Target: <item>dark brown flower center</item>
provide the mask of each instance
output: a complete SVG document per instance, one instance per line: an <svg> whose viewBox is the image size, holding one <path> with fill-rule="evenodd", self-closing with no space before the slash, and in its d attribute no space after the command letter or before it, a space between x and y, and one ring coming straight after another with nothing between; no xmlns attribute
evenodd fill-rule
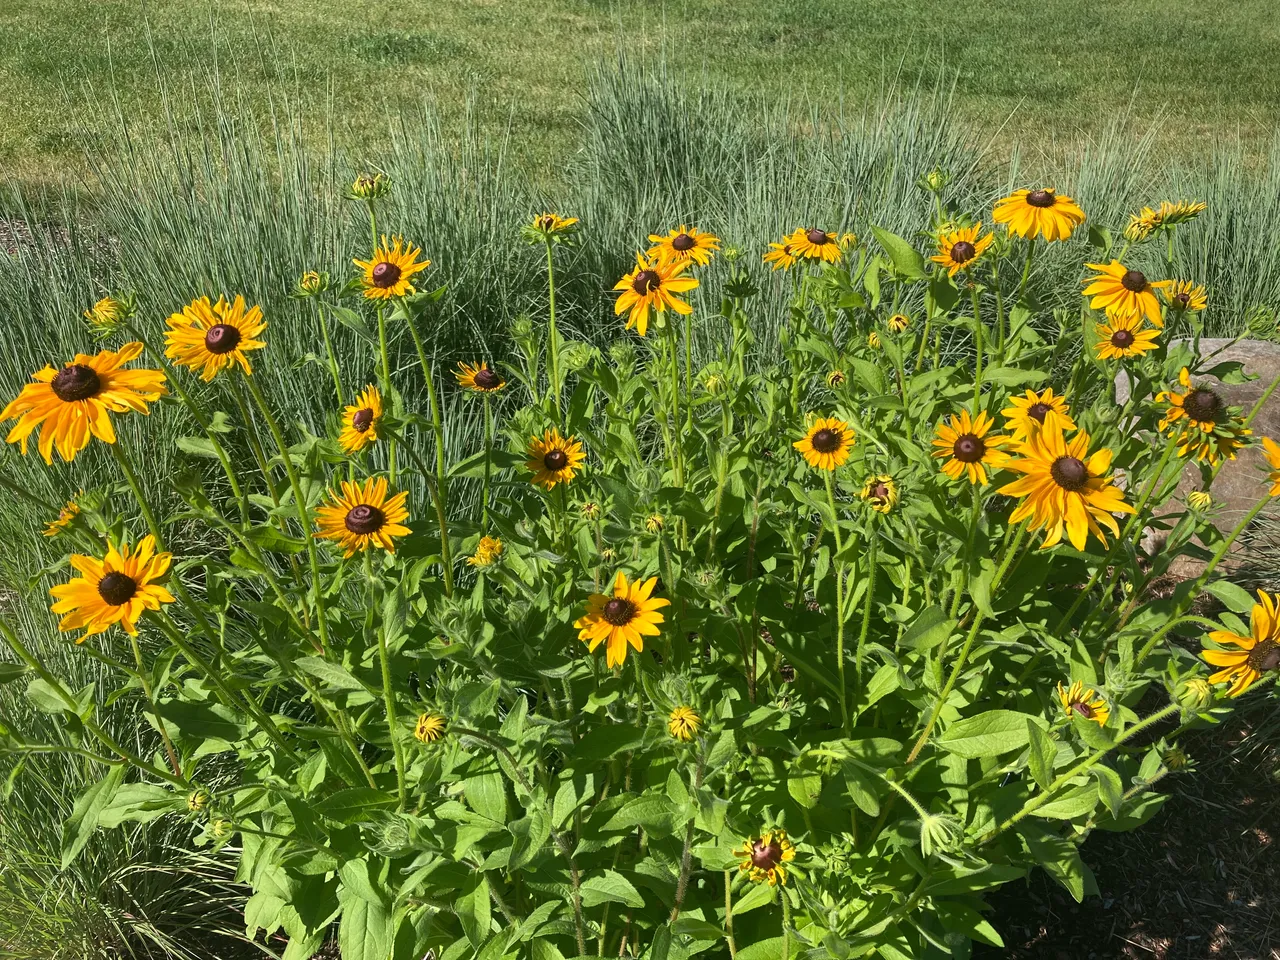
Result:
<svg viewBox="0 0 1280 960"><path fill-rule="evenodd" d="M1065 456L1056 459L1050 467L1050 473L1053 480L1062 488L1070 492L1077 491L1084 487L1088 479L1087 467L1083 461L1075 457Z"/></svg>
<svg viewBox="0 0 1280 960"><path fill-rule="evenodd" d="M482 389L487 390L493 390L500 386L502 382L500 377L493 370L486 367L481 369L475 374L474 379L475 384Z"/></svg>
<svg viewBox="0 0 1280 960"><path fill-rule="evenodd" d="M102 387L101 378L95 370L86 365L74 364L60 369L51 382L50 387L59 400L69 403L88 399L97 395Z"/></svg>
<svg viewBox="0 0 1280 960"><path fill-rule="evenodd" d="M371 427L374 417L374 411L370 408L364 408L357 411L352 418L352 426L357 432L364 433Z"/></svg>
<svg viewBox="0 0 1280 960"><path fill-rule="evenodd" d="M1133 333L1126 329L1119 329L1113 332L1110 341L1112 345L1118 348L1125 349L1132 346L1135 341L1135 337Z"/></svg>
<svg viewBox="0 0 1280 960"><path fill-rule="evenodd" d="M604 604L602 610L602 616L605 621L614 626L624 626L631 622L636 613L636 605L628 599L620 597L613 597Z"/></svg>
<svg viewBox="0 0 1280 960"><path fill-rule="evenodd" d="M345 517L344 524L349 532L359 535L366 535L375 533L382 528L386 521L386 517L382 510L377 507L366 504L360 504L350 510Z"/></svg>
<svg viewBox="0 0 1280 960"><path fill-rule="evenodd" d="M975 245L967 241L961 240L952 245L951 252L951 259L956 263L963 264L973 259L976 254L976 250Z"/></svg>
<svg viewBox="0 0 1280 960"><path fill-rule="evenodd" d="M1202 422L1215 422L1222 411L1223 403L1220 397L1212 391L1204 388L1196 388L1186 395L1183 402L1184 410L1194 420Z"/></svg>
<svg viewBox="0 0 1280 960"><path fill-rule="evenodd" d="M982 439L973 434L964 434L957 439L953 446L953 456L958 460L964 463L975 463L982 459L986 451L986 446Z"/></svg>
<svg viewBox="0 0 1280 960"><path fill-rule="evenodd" d="M811 228L806 231L806 236L810 244L821 246L831 242L831 236L826 232L817 228Z"/></svg>
<svg viewBox="0 0 1280 960"><path fill-rule="evenodd" d="M672 248L683 253L693 248L696 244L694 238L687 233L682 232L675 237L672 241Z"/></svg>
<svg viewBox="0 0 1280 960"><path fill-rule="evenodd" d="M1121 278L1120 283L1125 289L1135 293L1144 291L1147 286L1147 279L1142 272L1135 270L1128 270Z"/></svg>
<svg viewBox="0 0 1280 960"><path fill-rule="evenodd" d="M547 452L544 456L543 461L545 466L549 471L556 472L563 470L567 467L569 460L567 453L563 450L558 449L554 449Z"/></svg>
<svg viewBox="0 0 1280 960"><path fill-rule="evenodd" d="M767 844L762 840L757 840L752 843L751 854L751 862L754 867L766 871L776 868L781 863L783 850L778 842L772 841Z"/></svg>
<svg viewBox="0 0 1280 960"><path fill-rule="evenodd" d="M1070 704L1071 709L1086 719L1093 719L1096 711L1091 705L1083 701L1077 700Z"/></svg>
<svg viewBox="0 0 1280 960"><path fill-rule="evenodd" d="M114 571L106 574L100 581L98 585L98 592L104 602L112 606L119 606L124 604L134 597L137 592L137 584L134 579L123 573Z"/></svg>
<svg viewBox="0 0 1280 960"><path fill-rule="evenodd" d="M386 261L381 261L374 265L371 274L374 286L385 289L393 287L400 279L402 274L401 268L397 264Z"/></svg>
<svg viewBox="0 0 1280 960"><path fill-rule="evenodd" d="M1027 203L1033 207L1042 208L1052 207L1056 201L1056 198L1053 191L1045 189L1037 189L1028 193L1025 198Z"/></svg>
<svg viewBox="0 0 1280 960"><path fill-rule="evenodd" d="M840 447L842 439L840 431L827 428L821 428L814 433L810 442L814 449L821 453L832 453Z"/></svg>
<svg viewBox="0 0 1280 960"><path fill-rule="evenodd" d="M887 484L883 482L878 482L871 488L871 498L879 500L883 500L889 498L890 490Z"/></svg>
<svg viewBox="0 0 1280 960"><path fill-rule="evenodd" d="M1249 653L1247 660L1248 666L1260 673L1264 673L1280 668L1280 644L1273 640L1267 639L1255 645Z"/></svg>
<svg viewBox="0 0 1280 960"><path fill-rule="evenodd" d="M657 290L661 284L661 278L657 271L650 269L645 269L638 272L633 281L632 287L635 293L644 296Z"/></svg>
<svg viewBox="0 0 1280 960"><path fill-rule="evenodd" d="M1038 402L1031 405L1027 411L1028 416L1040 423L1043 423L1048 412L1052 409L1048 404L1042 402Z"/></svg>
<svg viewBox="0 0 1280 960"><path fill-rule="evenodd" d="M1174 299L1185 308L1190 303L1191 297L1189 293L1183 291L1175 294Z"/></svg>
<svg viewBox="0 0 1280 960"><path fill-rule="evenodd" d="M554 228L555 224L555 218L549 215L542 215L537 218L536 227L543 231L548 231Z"/></svg>
<svg viewBox="0 0 1280 960"><path fill-rule="evenodd" d="M205 347L211 353L217 355L227 354L235 349L241 341L242 335L237 327L227 324L217 324L210 328L205 334Z"/></svg>

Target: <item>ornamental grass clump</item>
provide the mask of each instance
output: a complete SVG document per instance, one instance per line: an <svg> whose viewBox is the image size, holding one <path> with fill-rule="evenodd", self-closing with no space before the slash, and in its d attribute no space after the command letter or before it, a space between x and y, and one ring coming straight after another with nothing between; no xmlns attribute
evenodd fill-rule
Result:
<svg viewBox="0 0 1280 960"><path fill-rule="evenodd" d="M0 671L75 733L71 746L43 744L5 723L0 748L13 754L68 750L101 775L63 825L72 851L95 829L171 816L196 823L201 845L238 850L248 936L283 936L286 960L309 958L334 928L347 960L776 957L967 957L971 941L1002 945L982 893L1042 868L1079 899L1096 888L1078 848L1092 831L1136 829L1162 806L1156 783L1188 762L1177 744L1187 728L1215 722L1242 697L1270 696L1280 664L1280 599L1250 595L1219 576L1224 556L1280 487L1280 447L1265 437L1255 506L1223 535L1215 524L1214 477L1253 437L1251 411L1230 407L1216 385L1243 379L1239 365L1199 357L1200 318L1213 299L1190 277L1170 277L1149 238L1195 228L1196 203L1148 207L1117 250L1070 197L1032 185L982 210L950 209L935 174L933 235L911 241L871 224L801 224L760 250L725 243L709 223L649 224L611 293L619 340L607 352L561 340L554 290L575 246L593 243L590 223L548 212L509 227L545 271L547 294L519 323L517 360L479 353L453 370L437 368L425 344L446 289L432 284L431 237L385 237L390 179L362 175L349 190L369 234L345 281L299 265L295 294L314 300L333 385L327 434L314 435L272 410L261 384L302 359L275 351L261 291L191 290L188 304L149 303L145 293L84 307L103 350L50 361L3 411L16 457L32 435L49 470L100 443L114 471L44 521L68 563L36 573L73 655L99 659L157 734L153 753L113 736L95 717L95 694L64 682L9 623L0 629L14 657ZM161 517L138 482L139 454L112 424L160 403L192 425L180 448L204 465L169 478L186 509ZM1074 252L1079 309L1045 315L1031 266L1046 243ZM771 283L789 292L780 341L757 350L757 293ZM444 390L479 412L461 460L446 455ZM363 370L334 362L331 320L362 332ZM1172 591L1154 589L1180 555L1202 560L1201 572ZM392 368L387 336L405 331L419 363ZM1178 480L1191 471L1199 485L1182 503ZM944 363L943 336L968 352ZM480 488L473 508L454 481Z"/></svg>

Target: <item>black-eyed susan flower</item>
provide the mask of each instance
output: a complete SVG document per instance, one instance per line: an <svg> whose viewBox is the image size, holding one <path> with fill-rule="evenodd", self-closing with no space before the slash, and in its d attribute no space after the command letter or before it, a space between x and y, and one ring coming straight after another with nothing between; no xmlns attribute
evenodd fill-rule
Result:
<svg viewBox="0 0 1280 960"><path fill-rule="evenodd" d="M1090 298L1090 308L1104 311L1109 315L1146 315L1158 328L1163 325L1157 291L1166 288L1170 281L1150 281L1142 271L1127 268L1119 261L1113 259L1110 264L1087 263L1086 267L1099 272L1094 276L1086 279L1083 295Z"/></svg>
<svg viewBox="0 0 1280 960"><path fill-rule="evenodd" d="M445 734L447 727L447 722L446 718L436 713L424 713L419 716L415 726L414 735L415 739L423 743L432 743L441 739Z"/></svg>
<svg viewBox="0 0 1280 960"><path fill-rule="evenodd" d="M888 318L887 323L888 327L896 333L900 333L906 330L910 325L910 318L904 314L894 314Z"/></svg>
<svg viewBox="0 0 1280 960"><path fill-rule="evenodd" d="M345 407L342 418L342 427L338 440L340 447L348 454L356 452L377 440L384 411L380 393L375 386L369 385L356 399L354 404Z"/></svg>
<svg viewBox="0 0 1280 960"><path fill-rule="evenodd" d="M1010 396L1008 401L1010 406L1002 410L1001 414L1005 419L1005 429L1009 431L1014 441L1021 441L1033 430L1039 428L1044 422L1047 415L1052 412L1059 418L1064 430L1073 431L1076 426L1070 415L1068 406L1064 397L1056 394L1051 386L1039 392L1028 388L1023 396Z"/></svg>
<svg viewBox="0 0 1280 960"><path fill-rule="evenodd" d="M583 517L590 520L596 520L601 514L601 508L599 502L593 500L591 501L586 501L580 504L580 511Z"/></svg>
<svg viewBox="0 0 1280 960"><path fill-rule="evenodd" d="M1098 358L1103 360L1131 358L1156 349L1160 330L1153 328L1145 328L1142 315L1111 313L1105 323L1095 324L1095 331L1099 339L1095 346L1095 351Z"/></svg>
<svg viewBox="0 0 1280 960"><path fill-rule="evenodd" d="M341 492L330 491L328 501L317 508L317 538L335 540L344 550L344 558L350 558L356 552L377 546L393 553L395 549L395 538L408 535L411 531L403 525L409 516L406 504L407 492L400 492L388 498L388 484L386 478L369 478L361 485L347 481L341 482Z"/></svg>
<svg viewBox="0 0 1280 960"><path fill-rule="evenodd" d="M553 212L547 212L535 216L525 229L526 235L532 242L562 242L575 232L579 223L579 219L574 217L563 217Z"/></svg>
<svg viewBox="0 0 1280 960"><path fill-rule="evenodd" d="M221 296L215 304L207 297L198 298L167 319L166 342L166 356L178 364L199 372L203 381L210 381L222 370L238 364L246 375L253 373L246 352L264 347L265 343L259 339L267 325L260 306L247 307L244 297L237 294L231 303Z"/></svg>
<svg viewBox="0 0 1280 960"><path fill-rule="evenodd" d="M984 410L974 419L967 410L962 410L958 416L954 415L938 424L935 431L933 456L945 460L941 468L943 473L954 480L967 476L970 483L985 486L988 482L987 470L997 470L1006 462L1007 456L1001 449L1010 441L1006 436L990 434L994 421Z"/></svg>
<svg viewBox="0 0 1280 960"><path fill-rule="evenodd" d="M759 883L767 880L770 886L787 885L787 871L785 865L795 859L795 845L789 839L785 830L777 829L763 832L759 838L747 838L741 847L734 850L733 855L740 858L740 871L747 873L751 882Z"/></svg>
<svg viewBox="0 0 1280 960"><path fill-rule="evenodd" d="M938 254L929 258L947 270L949 276L954 277L958 271L971 268L993 242L993 235L989 233L983 237L979 237L982 225L981 221L973 226L944 233L938 240Z"/></svg>
<svg viewBox="0 0 1280 960"><path fill-rule="evenodd" d="M838 235L816 227L798 228L786 239L798 258L821 260L828 263L838 263L842 257L842 249Z"/></svg>
<svg viewBox="0 0 1280 960"><path fill-rule="evenodd" d="M81 575L67 583L53 586L49 592L56 600L50 611L63 616L58 627L63 632L85 629L78 642L105 631L117 622L130 635L137 636L137 622L145 610L158 611L162 604L174 602L174 597L158 582L165 578L172 559L169 553L155 553L155 538L147 535L132 552L127 542L118 549L111 545L103 559L78 554L70 556L70 564Z"/></svg>
<svg viewBox="0 0 1280 960"><path fill-rule="evenodd" d="M1171 307L1176 310L1195 312L1203 311L1207 306L1207 294L1205 288L1190 281L1179 280L1171 282L1164 292Z"/></svg>
<svg viewBox="0 0 1280 960"><path fill-rule="evenodd" d="M699 266L706 265L720 248L720 240L716 235L683 225L665 235L651 234L648 239L654 246L647 251L647 256L665 262L691 262Z"/></svg>
<svg viewBox="0 0 1280 960"><path fill-rule="evenodd" d="M1030 518L1030 530L1046 530L1042 550L1061 542L1064 532L1076 550L1084 550L1090 531L1106 546L1105 527L1118 537L1119 529L1113 513L1134 513L1134 508L1125 502L1122 491L1113 485L1110 473L1112 452L1105 447L1089 454L1089 434L1079 430L1069 441L1064 438L1062 422L1050 413L1040 429L1031 433L1003 467L1024 476L998 489L1000 494L1021 498L1021 502L1011 515L1009 521L1013 525Z"/></svg>
<svg viewBox="0 0 1280 960"><path fill-rule="evenodd" d="M1269 493L1271 497L1280 496L1280 446L1275 441L1268 437L1263 437L1261 442L1269 469L1266 481L1272 484Z"/></svg>
<svg viewBox="0 0 1280 960"><path fill-rule="evenodd" d="M656 534L661 532L665 527L665 517L659 513L653 513L646 517L644 521L644 527L649 533Z"/></svg>
<svg viewBox="0 0 1280 960"><path fill-rule="evenodd" d="M110 333L131 317L133 310L133 305L131 299L124 299L111 296L99 298L92 307L84 312L83 316L94 330L102 334Z"/></svg>
<svg viewBox="0 0 1280 960"><path fill-rule="evenodd" d="M1194 219L1207 208L1204 202L1177 201L1177 202L1163 201L1158 208L1146 207L1139 213L1131 215L1123 235L1132 242L1142 242L1150 238L1152 234L1160 230L1171 228Z"/></svg>
<svg viewBox="0 0 1280 960"><path fill-rule="evenodd" d="M531 437L528 445L526 467L534 473L530 482L550 491L557 483L569 483L580 469L585 457L581 444L572 436L565 438L561 436L557 428L551 428L540 438L536 436Z"/></svg>
<svg viewBox="0 0 1280 960"><path fill-rule="evenodd" d="M660 632L658 625L666 619L658 611L670 603L668 599L651 597L658 578L652 577L646 581L637 579L629 583L625 574L620 570L616 575L611 594L593 594L588 599L585 614L573 624L579 631L579 639L587 643L590 652L594 652L601 642L606 642L606 660L609 668L624 664L629 646L641 653L644 649L644 636L657 636Z"/></svg>
<svg viewBox="0 0 1280 960"><path fill-rule="evenodd" d="M770 264L772 270L788 270L797 262L797 255L788 238L784 238L782 242L769 243L769 251L764 254L762 258L764 262Z"/></svg>
<svg viewBox="0 0 1280 960"><path fill-rule="evenodd" d="M493 369L489 368L485 362L470 364L459 362L458 371L453 374L459 385L468 390L479 393L492 393L502 390L506 385L505 379Z"/></svg>
<svg viewBox="0 0 1280 960"><path fill-rule="evenodd" d="M625 275L613 288L621 292L615 303L615 315L627 313L626 329L635 328L641 337L646 335L651 311L663 314L668 308L681 315L691 314L693 307L678 296L698 287L698 280L680 275L689 267L691 261L665 262L637 254L636 269Z"/></svg>
<svg viewBox="0 0 1280 960"><path fill-rule="evenodd" d="M1035 190L1020 189L996 203L993 214L993 222L1000 224L1005 224L1010 233L1029 239L1042 235L1046 241L1059 241L1068 239L1074 231L1086 218L1081 208L1069 197L1060 195L1053 189L1040 188Z"/></svg>
<svg viewBox="0 0 1280 960"><path fill-rule="evenodd" d="M211 799L210 795L207 791L200 789L189 792L187 799L187 806L189 811L193 813L198 813L204 810L208 805Z"/></svg>
<svg viewBox="0 0 1280 960"><path fill-rule="evenodd" d="M867 339L868 347L874 350L880 350L882 345L881 340L877 331L871 331L868 335Z"/></svg>
<svg viewBox="0 0 1280 960"><path fill-rule="evenodd" d="M691 706L680 705L673 709L668 718L667 728L671 737L684 742L692 741L698 734L702 723L701 718Z"/></svg>
<svg viewBox="0 0 1280 960"><path fill-rule="evenodd" d="M847 379L846 375L843 370L836 369L828 372L825 377L825 383L830 387L834 389L844 385Z"/></svg>
<svg viewBox="0 0 1280 960"><path fill-rule="evenodd" d="M1187 502L1189 506L1198 511L1205 512L1211 508L1213 504L1213 498L1209 492L1201 490L1196 490L1187 494ZM1272 496L1276 496L1276 491L1280 489L1280 481L1272 489ZM1280 472L1276 475L1280 478Z"/></svg>
<svg viewBox="0 0 1280 960"><path fill-rule="evenodd" d="M1208 663L1221 669L1209 677L1209 683L1229 682L1228 696L1237 697L1247 691L1263 674L1280 669L1280 619L1277 614L1277 603L1280 597L1258 589L1259 602L1252 607L1250 622L1250 636L1245 637L1226 630L1211 631L1207 639L1227 649L1203 649L1202 656Z"/></svg>
<svg viewBox="0 0 1280 960"><path fill-rule="evenodd" d="M32 376L33 382L23 387L16 398L0 412L0 421L18 419L5 439L18 444L25 455L29 436L39 427L40 431L37 448L46 463L51 464L54 449L68 463L95 437L107 443L115 443L116 437L109 414L132 411L148 414L148 404L166 394L165 376L161 371L144 369L124 370L123 365L137 358L143 350L142 342L129 342L116 351L104 350L93 356L80 354L60 369L48 365Z"/></svg>
<svg viewBox="0 0 1280 960"><path fill-rule="evenodd" d="M1208 386L1192 384L1189 370L1185 367L1180 371L1179 382L1185 392L1163 391L1156 395L1155 402L1169 404L1166 413L1159 424L1161 431L1172 438L1176 437L1179 447L1179 455L1215 464L1222 458L1235 459L1237 450L1244 446L1252 433L1220 394Z"/></svg>
<svg viewBox="0 0 1280 960"><path fill-rule="evenodd" d="M792 443L793 447L801 453L810 466L823 470L832 471L847 461L855 439L854 433L846 422L835 418L816 418L802 438Z"/></svg>
<svg viewBox="0 0 1280 960"><path fill-rule="evenodd" d="M393 237L390 242L385 235L370 261L353 260L354 264L363 271L362 282L365 297L372 300L386 300L405 296L417 292L411 278L431 265L431 260L418 260L421 249L405 242L400 236Z"/></svg>
<svg viewBox="0 0 1280 960"><path fill-rule="evenodd" d="M1096 722L1100 727L1105 726L1110 715L1109 707L1106 701L1097 694L1095 690L1085 687L1081 681L1077 680L1068 688L1061 683L1057 684L1057 695L1068 718L1074 715Z"/></svg>
<svg viewBox="0 0 1280 960"><path fill-rule="evenodd" d="M300 298L308 298L315 297L327 290L330 283L329 275L315 270L310 270L303 273L298 279L293 296Z"/></svg>
<svg viewBox="0 0 1280 960"><path fill-rule="evenodd" d="M46 537L56 537L66 532L76 520L81 512L80 508L75 499L71 499L60 510L58 517L46 525L42 534Z"/></svg>
<svg viewBox="0 0 1280 960"><path fill-rule="evenodd" d="M897 483L890 474L881 474L867 477L860 493L861 499L865 501L877 512L884 514L888 514L898 502L899 494Z"/></svg>
<svg viewBox="0 0 1280 960"><path fill-rule="evenodd" d="M472 566L479 567L486 567L490 566L499 560L504 550L504 545L501 539L487 536L482 536L473 555L467 558L467 563Z"/></svg>

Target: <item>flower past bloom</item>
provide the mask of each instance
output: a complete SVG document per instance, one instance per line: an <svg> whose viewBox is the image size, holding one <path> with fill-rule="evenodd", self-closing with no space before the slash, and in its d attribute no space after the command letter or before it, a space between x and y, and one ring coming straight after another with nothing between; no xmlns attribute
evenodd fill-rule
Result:
<svg viewBox="0 0 1280 960"><path fill-rule="evenodd" d="M885 474L867 476L859 496L865 501L877 512L883 514L888 514L898 502L899 496L898 486L892 476Z"/></svg>
<svg viewBox="0 0 1280 960"><path fill-rule="evenodd" d="M619 571L616 575L611 594L593 594L588 599L584 615L573 623L579 631L579 639L587 643L589 652L594 652L601 642L606 642L606 661L609 668L624 664L629 645L638 652L643 652L643 636L659 636L659 625L666 618L658 611L670 603L668 599L651 597L657 582L656 576L644 581L638 579L629 582L624 572Z"/></svg>
<svg viewBox="0 0 1280 960"><path fill-rule="evenodd" d="M475 364L470 364L459 362L457 371L454 376L458 384L465 389L477 393L491 393L501 391L506 385L506 380L483 361Z"/></svg>
<svg viewBox="0 0 1280 960"><path fill-rule="evenodd" d="M670 736L684 742L692 741L698 734L703 721L692 707L681 705L673 709L668 718L667 728Z"/></svg>
<svg viewBox="0 0 1280 960"><path fill-rule="evenodd" d="M565 438L561 436L558 428L550 428L541 438L532 436L528 445L526 466L533 474L530 482L549 491L558 483L569 483L581 469L585 456L580 443L572 436Z"/></svg>
<svg viewBox="0 0 1280 960"><path fill-rule="evenodd" d="M1098 340L1095 346L1096 355L1103 360L1133 358L1156 349L1159 330L1155 328L1144 329L1143 317L1138 314L1124 314L1114 312L1108 315L1107 323L1094 325Z"/></svg>
<svg viewBox="0 0 1280 960"><path fill-rule="evenodd" d="M1058 194L1055 189L1040 188L1031 190L1021 189L995 203L993 222L1006 225L1010 233L1028 239L1042 236L1047 241L1060 241L1069 239L1074 230L1087 219L1081 208L1069 197Z"/></svg>
<svg viewBox="0 0 1280 960"><path fill-rule="evenodd" d="M1077 680L1068 688L1061 683L1057 684L1057 694L1064 711L1068 717L1077 716L1096 722L1100 727L1105 726L1110 714L1106 701L1096 694L1095 690L1085 687L1082 682Z"/></svg>
<svg viewBox="0 0 1280 960"><path fill-rule="evenodd" d="M473 555L467 558L467 563L472 566L479 567L486 567L490 566L499 560L504 550L503 542L499 539L486 536L482 536Z"/></svg>
<svg viewBox="0 0 1280 960"><path fill-rule="evenodd" d="M846 422L835 418L816 418L803 437L793 442L793 447L800 452L809 465L818 469L832 471L847 461L855 439L855 435Z"/></svg>
<svg viewBox="0 0 1280 960"><path fill-rule="evenodd" d="M1163 327L1160 303L1155 291L1167 288L1171 281L1150 281L1142 271L1128 268L1119 261L1114 259L1108 264L1086 263L1087 268L1097 271L1096 275L1086 279L1083 295L1090 298L1090 307L1114 315L1126 316L1130 315L1145 316L1158 328Z"/></svg>
<svg viewBox="0 0 1280 960"><path fill-rule="evenodd" d="M130 635L137 636L137 622L145 610L158 611L162 604L175 602L173 596L160 583L167 575L172 558L170 553L155 553L155 538L147 535L132 552L127 542L119 548L110 545L103 559L77 554L70 557L71 566L81 575L69 582L52 587L50 592L56 601L51 608L52 613L63 615L58 629L64 632L85 629L78 642L105 631L117 623Z"/></svg>
<svg viewBox="0 0 1280 960"><path fill-rule="evenodd" d="M533 242L561 242L575 232L579 223L579 219L572 217L563 217L553 212L547 212L535 216L525 229L527 238Z"/></svg>
<svg viewBox="0 0 1280 960"><path fill-rule="evenodd" d="M252 369L246 354L250 351L263 348L266 343L259 339L267 326L260 305L248 307L243 296L237 295L232 302L221 296L215 304L207 297L200 297L169 317L165 335L166 355L177 364L199 372L203 381L210 381L223 370L239 364L245 375L252 375Z"/></svg>
<svg viewBox="0 0 1280 960"><path fill-rule="evenodd" d="M1001 448L1009 442L1008 436L990 434L994 421L984 410L974 419L966 409L938 424L935 431L933 456L945 460L941 468L944 475L956 480L966 476L971 484L985 486L988 482L987 470L999 469L1008 458Z"/></svg>
<svg viewBox="0 0 1280 960"><path fill-rule="evenodd" d="M650 234L648 240L655 245L647 251L647 257L666 263L690 262L698 266L703 266L709 263L720 247L721 240L711 233L682 225L676 229L672 230L666 235Z"/></svg>
<svg viewBox="0 0 1280 960"><path fill-rule="evenodd" d="M431 260L418 260L421 249L405 242L401 237L393 237L390 242L383 236L370 261L353 260L354 264L362 270L362 282L365 298L373 300L387 300L401 297L417 292L411 278L431 265Z"/></svg>
<svg viewBox="0 0 1280 960"><path fill-rule="evenodd" d="M415 739L423 743L431 743L440 740L446 731L447 727L447 722L446 718L436 713L424 713L418 717L414 732Z"/></svg>
<svg viewBox="0 0 1280 960"><path fill-rule="evenodd" d="M689 266L692 260L664 261L637 253L635 269L620 279L613 289L620 292L614 307L616 315L627 314L626 329L635 328L640 336L646 336L651 312L662 313L669 309L681 315L691 315L693 308L679 296L696 288L699 282L695 278L680 276Z"/></svg>
<svg viewBox="0 0 1280 960"><path fill-rule="evenodd" d="M25 385L16 398L0 412L0 421L18 419L5 439L18 444L25 455L29 436L40 427L37 448L46 464L52 464L52 454L55 448L64 461L71 462L93 436L107 443L116 443L116 434L109 414L131 411L148 414L148 405L167 393L164 374L157 370L140 369L126 370L121 367L142 354L143 343L130 341L116 351L104 350L95 355L76 354L74 359L59 369L47 365L31 377L35 382Z"/></svg>
<svg viewBox="0 0 1280 960"><path fill-rule="evenodd" d="M1053 387L1048 387L1038 392L1028 388L1023 396L1010 396L1008 401L1010 406L1002 410L1001 414L1005 419L1005 428L1016 442L1024 440L1031 431L1040 427L1049 413L1054 413L1060 421L1064 430L1075 431L1076 425L1070 416L1065 397L1055 394Z"/></svg>
<svg viewBox="0 0 1280 960"><path fill-rule="evenodd" d="M56 537L64 533L69 529L81 512L79 505L72 498L60 510L58 517L52 521L44 528L43 533L44 537Z"/></svg>
<svg viewBox="0 0 1280 960"><path fill-rule="evenodd" d="M787 881L787 871L785 865L795 859L795 845L789 839L785 830L776 829L764 832L757 838L747 838L741 846L733 851L733 855L740 858L740 871L746 873L751 882L759 883L767 880L770 886L785 885Z"/></svg>
<svg viewBox="0 0 1280 960"><path fill-rule="evenodd" d="M954 277L958 271L970 269L982 255L994 240L993 235L989 233L985 236L979 237L982 225L980 222L972 226L944 233L938 239L938 253L930 258L934 262L939 264L947 271L948 275Z"/></svg>
<svg viewBox="0 0 1280 960"><path fill-rule="evenodd" d="M1250 622L1250 635L1246 637L1227 630L1211 631L1207 637L1220 649L1206 648L1201 655L1209 664L1221 668L1209 677L1209 683L1229 683L1228 694L1234 698L1244 693L1264 674L1280 669L1280 618L1276 612L1280 596L1258 590L1259 602L1252 607Z"/></svg>
<svg viewBox="0 0 1280 960"><path fill-rule="evenodd" d="M382 420L384 411L380 394L375 386L369 384L356 399L354 404L347 406L344 410L342 418L342 427L338 440L343 451L349 454L358 452L379 438L378 430Z"/></svg>
<svg viewBox="0 0 1280 960"><path fill-rule="evenodd" d="M361 485L348 481L341 482L341 492L330 491L328 501L317 508L318 538L335 540L344 550L344 558L350 558L356 552L377 546L393 553L395 549L395 538L406 536L412 531L403 525L409 516L406 504L407 492L400 492L388 498L388 484L386 478L369 478Z"/></svg>

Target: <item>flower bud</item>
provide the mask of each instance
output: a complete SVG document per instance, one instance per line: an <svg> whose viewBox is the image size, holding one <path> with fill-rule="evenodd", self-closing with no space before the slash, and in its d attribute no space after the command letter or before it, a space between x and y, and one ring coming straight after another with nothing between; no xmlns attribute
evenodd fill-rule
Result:
<svg viewBox="0 0 1280 960"><path fill-rule="evenodd" d="M372 174L364 173L356 177L350 189L350 197L357 200L368 201L380 199L390 193L390 181L383 173Z"/></svg>

